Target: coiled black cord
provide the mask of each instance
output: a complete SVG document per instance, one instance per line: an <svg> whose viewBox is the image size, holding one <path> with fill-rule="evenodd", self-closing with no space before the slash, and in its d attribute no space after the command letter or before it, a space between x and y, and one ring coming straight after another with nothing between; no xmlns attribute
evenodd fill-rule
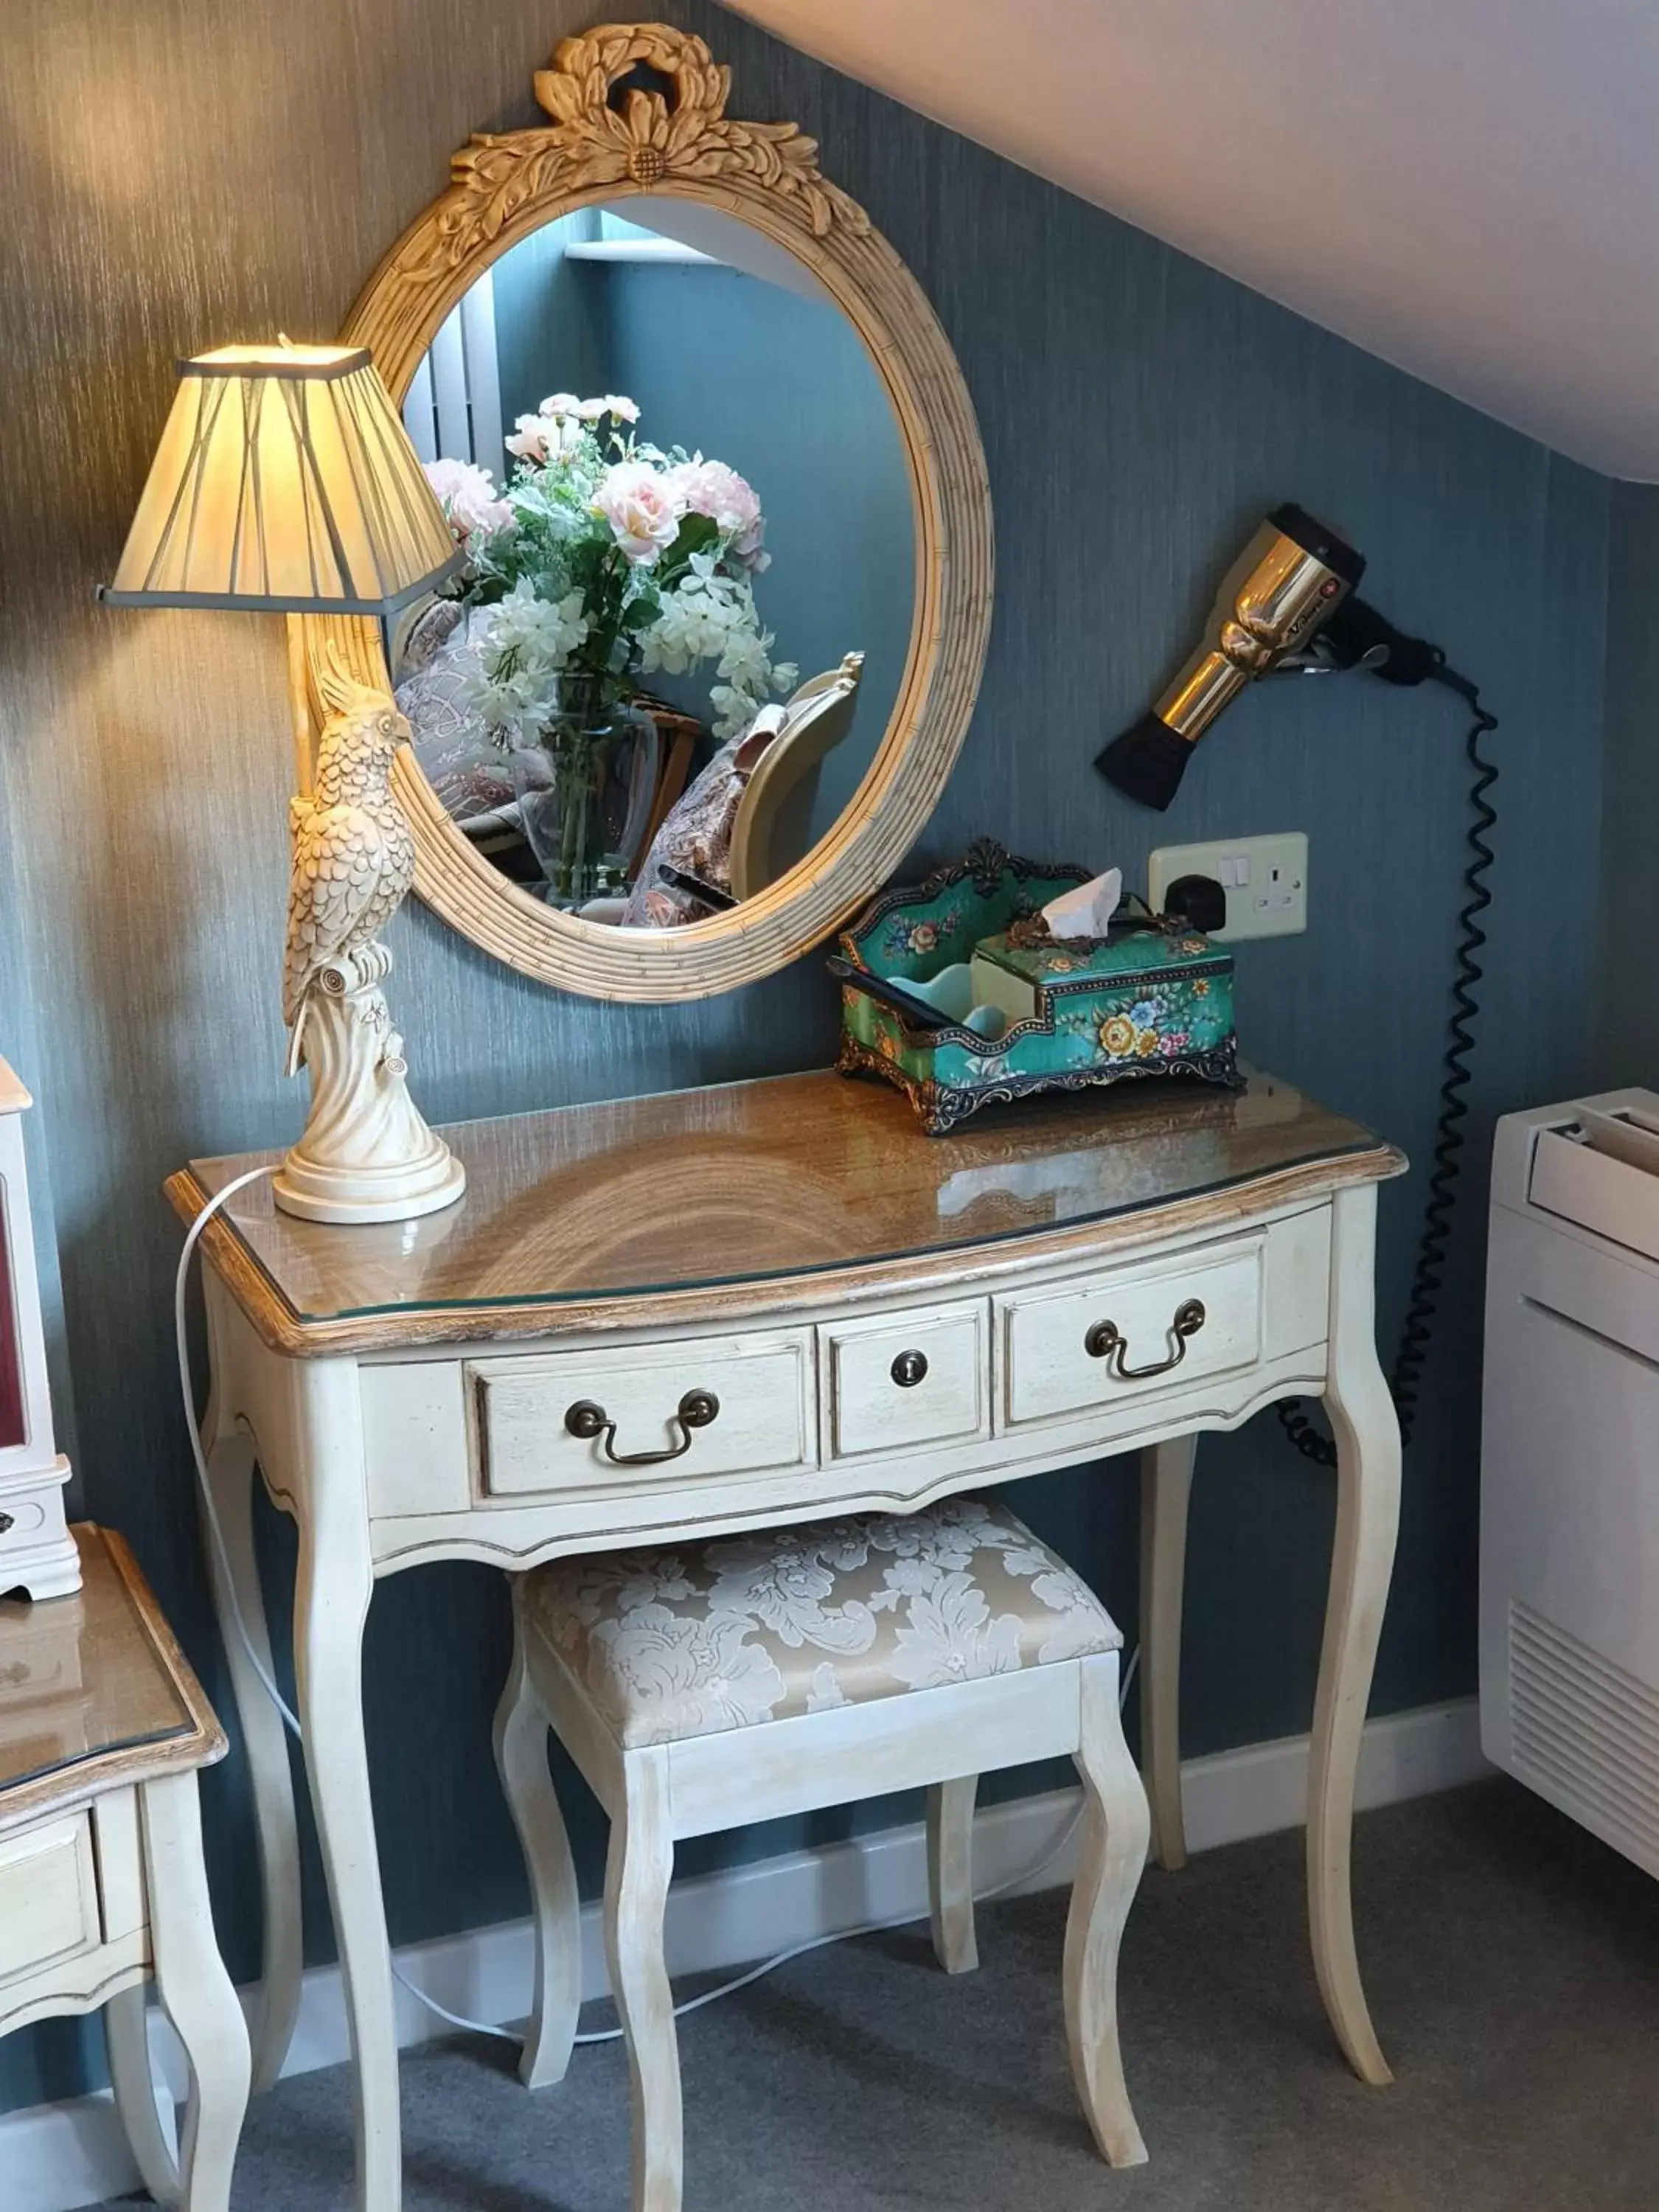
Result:
<svg viewBox="0 0 1659 2212"><path fill-rule="evenodd" d="M1424 1221L1408 1302L1390 1383L1403 1443L1410 1442L1415 1421L1421 1378L1443 1285L1445 1258L1466 1139L1467 1090L1483 972L1479 957L1487 941L1479 919L1492 899L1485 878L1495 856L1486 837L1498 819L1486 795L1498 777L1497 765L1482 756L1480 740L1498 726L1497 718L1480 704L1478 685L1447 665L1438 653L1427 678L1455 692L1471 706L1474 717L1465 740L1465 754L1474 773L1469 793L1473 819L1467 840L1474 855L1462 876L1468 896L1458 916L1450 1018ZM1289 1440L1305 1458L1327 1468L1336 1465L1335 1444L1308 1417L1299 1399L1279 1401L1276 1413Z"/></svg>

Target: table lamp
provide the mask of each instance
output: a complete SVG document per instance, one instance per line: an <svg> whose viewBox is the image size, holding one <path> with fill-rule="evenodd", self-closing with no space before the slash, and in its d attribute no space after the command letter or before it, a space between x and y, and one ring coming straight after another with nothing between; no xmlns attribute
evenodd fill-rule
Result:
<svg viewBox="0 0 1659 2212"><path fill-rule="evenodd" d="M272 611L290 616L290 651L303 653L299 614L327 612L388 616L458 569L463 556L367 349L289 344L276 346L228 346L180 363L179 388L112 583L99 593L106 605ZM289 805L294 850L284 975L289 1074L309 1068L313 1094L305 1132L274 1178L276 1205L309 1220L368 1223L413 1218L453 1204L465 1191L465 1170L423 1121L405 1089L406 1063L380 987L392 963L378 936L414 880L414 839L389 781L394 757L410 731L389 694L358 682L333 658L315 677L324 714L313 772L304 687L295 686L299 791Z"/></svg>

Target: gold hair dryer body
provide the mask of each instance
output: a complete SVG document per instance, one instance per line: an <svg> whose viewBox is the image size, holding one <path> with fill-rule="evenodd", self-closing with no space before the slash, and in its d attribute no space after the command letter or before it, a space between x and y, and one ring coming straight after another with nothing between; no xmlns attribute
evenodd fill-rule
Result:
<svg viewBox="0 0 1659 2212"><path fill-rule="evenodd" d="M1149 713L1106 747L1097 762L1102 772L1128 795L1160 810L1169 805L1196 742L1246 686L1306 645L1360 580L1364 558L1334 532L1293 504L1278 507L1262 524L1222 582L1202 642Z"/></svg>

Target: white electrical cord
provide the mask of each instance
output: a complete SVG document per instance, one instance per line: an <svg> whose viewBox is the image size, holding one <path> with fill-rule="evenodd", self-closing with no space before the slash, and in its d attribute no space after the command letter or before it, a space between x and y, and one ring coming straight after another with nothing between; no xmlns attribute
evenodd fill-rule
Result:
<svg viewBox="0 0 1659 2212"><path fill-rule="evenodd" d="M237 1193L276 1170L260 1166L234 1179L212 1197L187 1231L175 1279L174 1320L179 1377L188 1433L205 1514L237 1639L257 1678L296 1741L304 1746L301 1724L255 1648L240 1607L227 1543L219 1518L196 1413L186 1324L186 1292L190 1262L199 1240L212 1219ZM674 2018L681 2019L763 1978L790 1961L834 1944L907 1926L925 1915L908 1914L823 1934L790 1948L674 2008ZM496 2025L472 2021L452 2012L408 1978L392 1959L390 1971L402 1987L434 2015L458 2029L521 2045L522 2038ZM975 1903L984 1904L1033 1881L1068 1848L1084 1813L1080 1805L1056 1843L1035 1863L1006 1881L975 1895ZM619 2027L576 2034L577 2046L619 2040L623 2031ZM1125 1707L1139 1661L1138 1645L1127 1662L1120 1690L1120 1711Z"/></svg>
<svg viewBox="0 0 1659 2212"><path fill-rule="evenodd" d="M196 1412L186 1322L186 1296L189 1266L198 1241L216 1213L240 1191L276 1170L261 1166L232 1180L211 1198L187 1231L175 1279L174 1308L175 1339L185 1420L204 1507L236 1638L256 1676L295 1740L303 1747L303 1734L299 1719L284 1698L252 1642L239 1602L227 1541L220 1522ZM393 1960L390 1962L393 1978L422 2005L452 2026L518 2044L521 2039L496 2025L468 2021L451 2012L410 1980Z"/></svg>
<svg viewBox="0 0 1659 2212"><path fill-rule="evenodd" d="M240 1191L276 1170L262 1166L234 1179L212 1197L186 1232L175 1279L174 1304L175 1339L185 1420L206 1517L237 1638L251 1667L290 1732L302 1742L301 1727L253 1645L236 1596L235 1579L217 1510L196 1412L186 1323L186 1296L189 1265L198 1243L215 1216Z"/></svg>

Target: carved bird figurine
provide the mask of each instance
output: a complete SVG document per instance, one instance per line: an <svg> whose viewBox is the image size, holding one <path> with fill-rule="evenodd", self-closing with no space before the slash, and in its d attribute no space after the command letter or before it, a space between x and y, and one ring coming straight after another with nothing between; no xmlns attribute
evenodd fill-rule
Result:
<svg viewBox="0 0 1659 2212"><path fill-rule="evenodd" d="M313 793L290 799L293 857L285 956L283 1012L290 1030L288 1073L294 1074L301 1065L307 1008L322 971L342 957L368 945L403 901L413 881L416 850L409 825L390 787L390 773L398 746L410 739L410 726L386 692L358 683L336 665L322 672L319 687L329 714L319 737Z"/></svg>

